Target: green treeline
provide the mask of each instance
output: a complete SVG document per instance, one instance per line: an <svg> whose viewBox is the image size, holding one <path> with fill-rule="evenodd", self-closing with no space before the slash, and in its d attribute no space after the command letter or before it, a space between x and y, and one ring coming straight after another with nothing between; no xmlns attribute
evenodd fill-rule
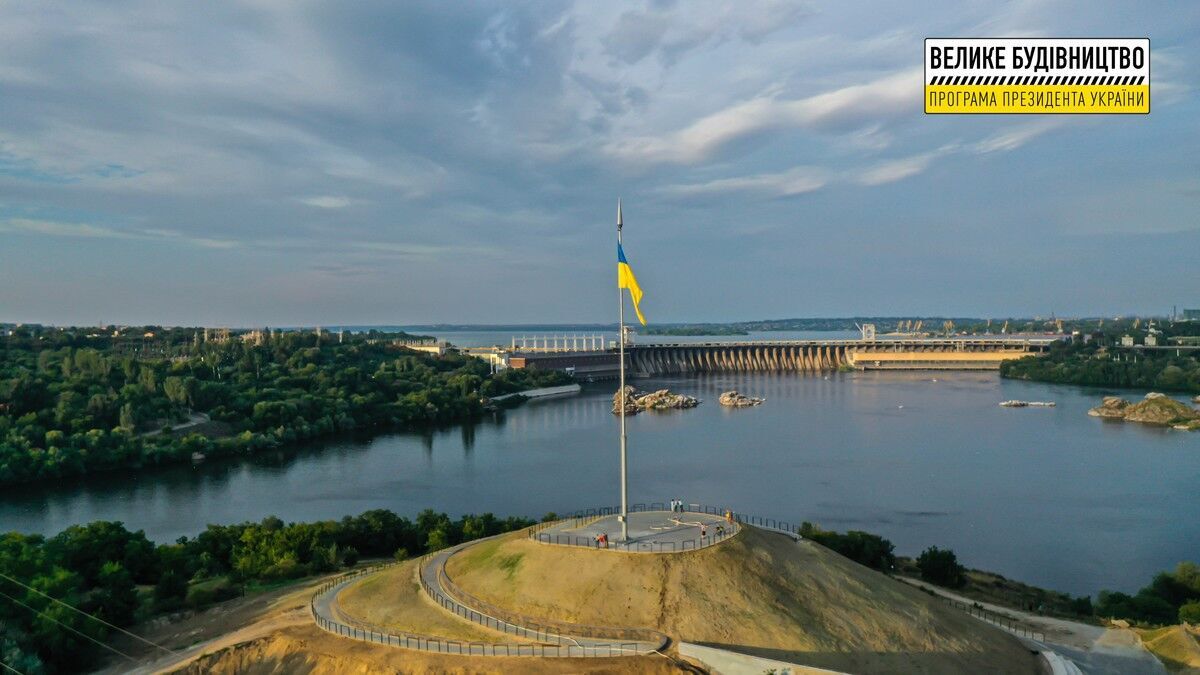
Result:
<svg viewBox="0 0 1200 675"><path fill-rule="evenodd" d="M741 336L748 335L747 331L741 328L725 324L689 324L683 325L651 326L640 330L641 334L650 335L673 336Z"/></svg>
<svg viewBox="0 0 1200 675"><path fill-rule="evenodd" d="M141 531L131 532L118 522L99 521L69 528L51 538L11 532L0 536L0 660L26 675L83 671L111 655L66 627L105 643L111 629L49 599L55 599L123 628L165 612L196 608L239 595L254 584L332 572L356 563L360 556L402 558L533 525L533 521L519 518L498 519L490 513L451 520L446 514L425 510L414 521L385 510L375 510L337 521L288 524L272 516L258 523L209 527L194 538L183 537L173 544L154 545Z"/></svg>
<svg viewBox="0 0 1200 675"><path fill-rule="evenodd" d="M1131 620L1142 624L1159 625L1181 622L1200 623L1200 565L1189 562L1180 562L1173 571L1158 573L1151 583L1133 595L1111 591L1102 591L1099 595L1095 610L1097 616Z"/></svg>
<svg viewBox="0 0 1200 675"><path fill-rule="evenodd" d="M194 330L159 332L153 342L138 344L57 330L19 333L0 339L0 485L66 477L99 471L188 461L195 452L210 456L245 454L352 430L393 430L468 420L482 413L485 397L568 382L571 378L559 372L511 370L492 376L485 361L451 352L441 357L415 352L394 344L399 335L361 334L340 342L337 336L295 332L277 334L258 343L234 338L221 342L180 339ZM176 433L159 433L165 426L186 422L199 412L212 419Z"/></svg>
<svg viewBox="0 0 1200 675"><path fill-rule="evenodd" d="M1054 383L1109 387L1122 387L1200 393L1200 355L1195 352L1183 352L1177 355L1173 350L1135 350L1116 348L1097 339L1085 344L1080 341L1054 344L1047 355L1026 358L1002 363L1000 371L1002 377Z"/></svg>
<svg viewBox="0 0 1200 675"><path fill-rule="evenodd" d="M1009 581L997 574L967 569L959 563L953 550L932 546L924 550L915 560L899 559L893 554L894 546L888 539L862 531L837 532L824 530L808 522L803 522L800 535L863 565L888 574L918 574L923 580L952 589L967 589L968 594L982 589L989 600L1021 605L1022 609L1081 617L1123 619L1145 625L1163 625L1181 622L1200 623L1200 565L1181 561L1173 571L1158 573L1150 584L1134 595L1105 590L1100 592L1094 604L1089 596L1072 597L1068 594L1036 588L1020 584L1022 597L992 597L995 587Z"/></svg>
<svg viewBox="0 0 1200 675"><path fill-rule="evenodd" d="M883 537L862 531L849 531L845 533L824 530L806 521L801 524L800 536L820 544L860 564L885 573L892 573L896 564L893 543Z"/></svg>

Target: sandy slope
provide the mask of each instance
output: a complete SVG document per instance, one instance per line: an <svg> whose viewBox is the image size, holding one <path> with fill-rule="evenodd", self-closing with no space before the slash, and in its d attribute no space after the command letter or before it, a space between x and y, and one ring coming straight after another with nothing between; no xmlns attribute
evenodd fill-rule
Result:
<svg viewBox="0 0 1200 675"><path fill-rule="evenodd" d="M451 559L448 572L464 589L484 599L530 615L587 624L652 627L683 640L747 652L776 659L858 673L1036 672L1036 659L1012 637L945 606L921 592L850 561L810 542L795 543L785 537L748 528L728 543L693 553L664 555L606 553L536 544L519 535L474 546Z"/></svg>
<svg viewBox="0 0 1200 675"><path fill-rule="evenodd" d="M1200 674L1200 629L1178 625L1160 629L1139 631L1145 646L1162 660L1172 672L1195 674Z"/></svg>

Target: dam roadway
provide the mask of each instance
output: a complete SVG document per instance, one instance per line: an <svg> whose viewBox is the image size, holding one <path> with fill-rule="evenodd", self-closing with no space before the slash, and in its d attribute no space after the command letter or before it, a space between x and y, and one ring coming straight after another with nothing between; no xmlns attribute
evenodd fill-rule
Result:
<svg viewBox="0 0 1200 675"><path fill-rule="evenodd" d="M850 368L867 370L884 369L913 370L996 370L1003 361L1045 353L1054 342L1065 337L1052 335L1020 338L978 337L766 341L687 343L647 343L627 345L629 367L636 376L733 372L816 372Z"/></svg>

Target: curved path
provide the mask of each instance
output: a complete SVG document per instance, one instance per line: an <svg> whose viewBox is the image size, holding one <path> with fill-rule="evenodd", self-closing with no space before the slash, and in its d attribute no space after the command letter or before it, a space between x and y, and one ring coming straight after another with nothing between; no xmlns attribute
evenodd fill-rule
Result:
<svg viewBox="0 0 1200 675"><path fill-rule="evenodd" d="M337 607L336 596L349 585L380 569L376 568L333 581L319 588L311 599L310 610L318 627L340 636L373 643L440 653L480 656L594 657L618 657L660 653L671 641L664 635L658 640L616 639L612 637L573 635L571 630L554 630L530 618L528 622L497 616L505 612L488 612L487 608L474 606L470 599L456 597L453 589L447 588L449 580L445 573L445 565L450 556L467 547L493 538L487 538L466 543L428 555L418 563L418 580L427 597L445 610L463 619L497 632L527 639L533 642L480 643L402 632L394 632L347 617ZM579 632L584 633L606 630L616 633L629 629L601 629L579 626Z"/></svg>

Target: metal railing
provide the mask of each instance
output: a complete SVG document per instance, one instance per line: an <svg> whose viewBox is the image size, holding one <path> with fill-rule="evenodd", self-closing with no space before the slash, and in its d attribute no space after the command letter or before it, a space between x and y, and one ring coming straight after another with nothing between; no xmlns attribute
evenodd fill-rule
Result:
<svg viewBox="0 0 1200 675"><path fill-rule="evenodd" d="M592 537L564 534L538 533L530 537L539 543L564 546L572 546L630 553L671 553L698 550L715 545L735 535L739 530L736 522L727 530L718 531L713 534L677 541L658 542L652 541L610 542L601 544Z"/></svg>
<svg viewBox="0 0 1200 675"><path fill-rule="evenodd" d="M731 513L735 522L740 525L750 525L761 528L787 533L797 539L802 538L799 524L780 519L757 516L738 512L729 508L697 503L683 504L683 512L720 516ZM574 511L571 517L577 519L597 518L620 514L620 506L605 506ZM666 502L653 502L633 504L629 506L629 513L652 511L670 511ZM562 520L554 523L542 524L541 530Z"/></svg>
<svg viewBox="0 0 1200 675"><path fill-rule="evenodd" d="M1044 632L1033 630L1018 624L1016 620L983 607L977 603L967 603L943 595L935 591L922 589L952 606L966 612L970 615L1017 635L1041 642L1046 641Z"/></svg>

